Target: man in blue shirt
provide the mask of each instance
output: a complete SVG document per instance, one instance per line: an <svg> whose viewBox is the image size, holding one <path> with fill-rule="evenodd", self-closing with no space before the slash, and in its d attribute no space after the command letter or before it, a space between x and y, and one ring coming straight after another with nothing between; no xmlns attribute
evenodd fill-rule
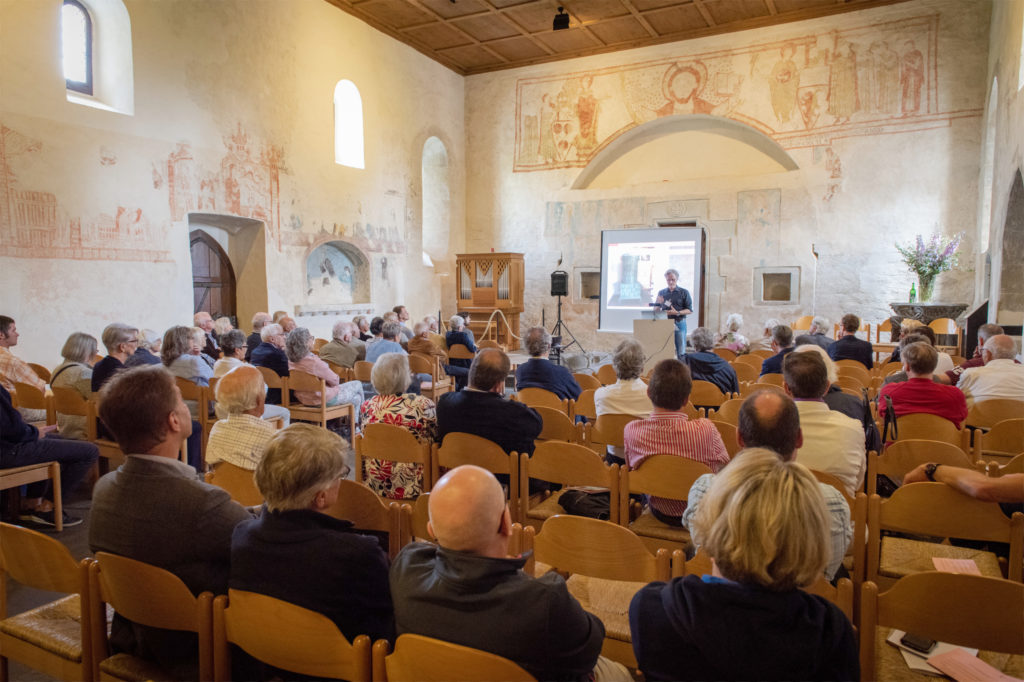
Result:
<svg viewBox="0 0 1024 682"><path fill-rule="evenodd" d="M516 370L516 391L526 388L541 388L556 394L561 399L578 399L582 389L567 368L552 363L548 358L551 345L551 335L542 327L536 326L529 329L524 339L525 346L531 357L527 362L518 366Z"/></svg>
<svg viewBox="0 0 1024 682"><path fill-rule="evenodd" d="M675 322L675 349L677 357L684 354L687 328L686 316L692 313L692 300L689 292L685 289L676 286L679 276L678 270L668 269L664 275L668 286L659 292L655 303L660 304L664 310L668 311L668 317Z"/></svg>
<svg viewBox="0 0 1024 682"><path fill-rule="evenodd" d="M382 339L368 346L366 352L366 361L370 362L374 362L382 355L386 353L394 353L407 354L407 352L400 343L402 324L393 320L382 324Z"/></svg>

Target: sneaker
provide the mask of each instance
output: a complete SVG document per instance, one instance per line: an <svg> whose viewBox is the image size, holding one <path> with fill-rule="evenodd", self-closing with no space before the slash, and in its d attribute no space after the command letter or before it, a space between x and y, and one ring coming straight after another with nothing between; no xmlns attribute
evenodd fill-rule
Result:
<svg viewBox="0 0 1024 682"><path fill-rule="evenodd" d="M30 520L41 525L49 527L56 527L54 510L48 511L36 511L32 512L28 520ZM82 519L68 515L65 511L62 514L62 522L64 527L76 526L82 523Z"/></svg>

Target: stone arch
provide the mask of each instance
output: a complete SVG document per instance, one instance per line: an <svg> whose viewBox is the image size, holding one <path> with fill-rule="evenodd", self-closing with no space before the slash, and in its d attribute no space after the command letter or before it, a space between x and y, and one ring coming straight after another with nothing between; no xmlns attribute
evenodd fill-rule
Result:
<svg viewBox="0 0 1024 682"><path fill-rule="evenodd" d="M1001 259L1001 269L997 307L996 321L1018 320L1014 324L1019 324L1020 316L1024 314L1024 180L1019 169L1017 169L1009 194L1002 238Z"/></svg>
<svg viewBox="0 0 1024 682"><path fill-rule="evenodd" d="M766 155L788 171L798 170L798 166L791 156L773 139L751 126L726 118L701 114L681 114L658 118L628 130L604 146L580 173L573 184L572 189L586 189L606 169L617 160L637 147L665 136L681 132L694 131L718 135L743 143Z"/></svg>

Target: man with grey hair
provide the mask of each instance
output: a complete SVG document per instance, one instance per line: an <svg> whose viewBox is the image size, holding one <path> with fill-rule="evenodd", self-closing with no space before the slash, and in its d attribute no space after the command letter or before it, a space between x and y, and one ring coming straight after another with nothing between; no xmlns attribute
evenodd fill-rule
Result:
<svg viewBox="0 0 1024 682"><path fill-rule="evenodd" d="M373 362L383 354L395 352L403 354L408 354L401 344L402 333L401 331L402 325L396 321L386 321L382 326L382 339L369 346L366 351L366 361Z"/></svg>
<svg viewBox="0 0 1024 682"><path fill-rule="evenodd" d="M770 318L765 321L763 330L762 337L752 340L749 347L749 351L758 350L772 350L772 331L776 326L784 324L776 318Z"/></svg>
<svg viewBox="0 0 1024 682"><path fill-rule="evenodd" d="M286 340L286 336L280 324L272 323L264 326L261 331L261 342L252 353L251 364L257 367L265 367L274 371L278 376L285 377L290 375L288 359L284 351ZM281 404L280 389L274 388L267 392L266 401L272 404Z"/></svg>
<svg viewBox="0 0 1024 682"><path fill-rule="evenodd" d="M276 431L275 427L263 419L266 386L259 370L252 366L242 365L230 371L218 381L215 392L218 410L227 415L214 423L209 436L206 458L207 463L214 467L223 461L247 470L255 470L270 439Z"/></svg>
<svg viewBox="0 0 1024 682"><path fill-rule="evenodd" d="M607 385L597 389L594 395L596 414L599 417L605 414L624 414L642 418L650 417L653 406L647 391L647 386L641 378L644 369L645 357L642 345L634 339L625 339L613 350L612 363L617 379L616 383ZM610 444L607 448L606 460L610 463L624 465L625 461L624 447Z"/></svg>
<svg viewBox="0 0 1024 682"><path fill-rule="evenodd" d="M667 311L667 315L675 323L675 332L674 339L676 356L680 357L684 353L687 333L687 326L686 317L692 313L693 304L689 291L677 285L680 273L675 269L670 269L663 273L668 286L659 291L655 301L662 309Z"/></svg>
<svg viewBox="0 0 1024 682"><path fill-rule="evenodd" d="M531 359L516 368L516 391L526 388L538 388L547 390L557 395L559 399L578 399L582 389L567 368L552 363L548 358L551 346L551 336L542 326L536 326L529 328L523 340Z"/></svg>
<svg viewBox="0 0 1024 682"><path fill-rule="evenodd" d="M433 343L442 351L447 351L447 346L445 342L444 336L440 334L439 323L436 317L429 315L423 318L423 322L428 326L428 338Z"/></svg>
<svg viewBox="0 0 1024 682"><path fill-rule="evenodd" d="M985 362L982 355L986 341L995 336L1004 334L1004 329L999 325L992 323L987 323L980 326L977 333L977 344L973 356L960 365L942 374L936 375L936 379L951 385L957 385L961 376L967 369L984 366Z"/></svg>
<svg viewBox="0 0 1024 682"><path fill-rule="evenodd" d="M779 324L772 328L772 334L771 349L775 351L775 355L765 359L762 364L760 375L775 373L782 373L783 361L786 355L792 351L794 347L794 339L792 330L788 325Z"/></svg>
<svg viewBox="0 0 1024 682"><path fill-rule="evenodd" d="M993 399L1006 399L1024 401L1024 366L1015 362L1017 351L1014 341L1009 335L999 334L987 339L982 351L983 366L966 369L960 377L957 386L963 392L969 408L978 403Z"/></svg>
<svg viewBox="0 0 1024 682"><path fill-rule="evenodd" d="M323 346L319 352L320 358L339 366L350 368L354 367L355 362L365 360L367 351L366 344L354 337L358 330L350 321L337 321L333 327L332 332L332 340Z"/></svg>
<svg viewBox="0 0 1024 682"><path fill-rule="evenodd" d="M690 334L690 342L695 352L687 353L679 359L690 368L692 379L706 381L713 383L725 394L739 392L739 385L736 373L732 366L723 358L712 352L715 344L715 337L713 332L705 327L698 327Z"/></svg>
<svg viewBox="0 0 1024 682"><path fill-rule="evenodd" d="M958 388L934 382L933 375L938 359L937 351L928 342L915 342L905 346L901 355L904 371L908 377L907 382L884 384L879 392L878 399L881 413L885 408L886 398L891 399L896 417L916 413L933 414L947 419L959 428L966 418L968 411L964 395Z"/></svg>
<svg viewBox="0 0 1024 682"><path fill-rule="evenodd" d="M205 337L205 344L202 350L203 353L214 359L220 358L220 350L218 342L214 333L214 321L209 312L204 311L200 311L194 314L194 326L203 330Z"/></svg>
<svg viewBox="0 0 1024 682"><path fill-rule="evenodd" d="M538 680L630 679L624 668L599 658L605 631L600 619L584 610L568 590L562 577L552 572L534 579L522 571L527 557L507 557L512 524L501 486L491 473L479 467L466 465L450 470L435 485L430 495L428 528L438 541L438 545L417 542L405 546L392 564L390 579L397 634L418 634L486 651L513 660Z"/></svg>
<svg viewBox="0 0 1024 682"><path fill-rule="evenodd" d="M260 334L263 327L272 322L272 318L270 314L266 312L256 312L252 318L252 324L253 332L247 337L247 346L244 358L246 362L250 362L252 353L255 349L262 341Z"/></svg>
<svg viewBox="0 0 1024 682"><path fill-rule="evenodd" d="M814 344L828 351L833 343L826 335L828 331L828 320L821 316L814 316L807 334L802 334L796 338L795 345Z"/></svg>

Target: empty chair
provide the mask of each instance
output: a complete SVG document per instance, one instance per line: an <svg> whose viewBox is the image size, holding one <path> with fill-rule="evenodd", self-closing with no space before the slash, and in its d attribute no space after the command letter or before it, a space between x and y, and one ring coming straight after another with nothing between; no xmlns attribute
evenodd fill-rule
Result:
<svg viewBox="0 0 1024 682"><path fill-rule="evenodd" d="M616 446L620 448L624 447L623 435L626 424L639 418L632 415L620 414L604 414L597 418L589 433L590 447L596 451L602 451L607 446Z"/></svg>
<svg viewBox="0 0 1024 682"><path fill-rule="evenodd" d="M522 494L520 517L524 523L539 528L546 519L556 514L565 514L565 509L558 503L562 495L572 486L584 486L608 489L609 520L618 524L619 504L619 480L618 465L609 465L597 454L588 448L575 444L551 441L538 444L532 456L520 455L520 490L528 489L528 480L532 478L563 485L562 489L544 496L542 500L532 506L530 496Z"/></svg>
<svg viewBox="0 0 1024 682"><path fill-rule="evenodd" d="M751 364L743 363L737 361L731 365L736 373L738 381L741 385L747 383L756 382L759 376L760 365L755 366Z"/></svg>
<svg viewBox="0 0 1024 682"><path fill-rule="evenodd" d="M264 500L253 479L253 471L241 468L227 461L216 464L213 470L205 474L205 481L221 488L228 492L232 499L244 506L255 506L262 505Z"/></svg>
<svg viewBox="0 0 1024 682"><path fill-rule="evenodd" d="M415 634L403 634L396 640L394 652L389 654L389 646L387 640L379 640L373 645L372 655L375 682L524 682L533 682L535 678L513 661L487 652Z"/></svg>
<svg viewBox="0 0 1024 682"><path fill-rule="evenodd" d="M771 390L785 395L785 390L780 384L770 383L764 383L758 382L756 383L748 384L741 386L740 397L741 399L745 399L754 393L760 390Z"/></svg>
<svg viewBox="0 0 1024 682"><path fill-rule="evenodd" d="M989 399L980 402L976 402L971 405L965 424L969 426L984 429L990 429L998 423L1003 421L1015 419L1024 419L1024 400L1000 399Z"/></svg>
<svg viewBox="0 0 1024 682"><path fill-rule="evenodd" d="M837 373L840 377L847 376L856 379L865 387L870 387L872 383L872 378L871 374L862 363L856 360L844 359L835 361Z"/></svg>
<svg viewBox="0 0 1024 682"><path fill-rule="evenodd" d="M794 322L791 328L795 331L798 330L809 330L813 321L813 315L803 315Z"/></svg>
<svg viewBox="0 0 1024 682"><path fill-rule="evenodd" d="M51 372L45 367L36 363L26 363L28 366L44 383L49 384L51 380Z"/></svg>
<svg viewBox="0 0 1024 682"><path fill-rule="evenodd" d="M969 437L967 430L960 430L949 420L936 415L923 413L914 413L898 417L896 422L899 440L913 439L934 440L950 443L958 446L965 452L970 452Z"/></svg>
<svg viewBox="0 0 1024 682"><path fill-rule="evenodd" d="M961 341L960 336L960 329L952 318L938 318L927 324L934 331L937 338L935 346L938 351L942 351L959 354ZM950 336L955 338L949 339L943 339L942 336ZM953 343L949 343L950 339Z"/></svg>
<svg viewBox="0 0 1024 682"><path fill-rule="evenodd" d="M747 365L752 367L759 373L764 358L758 355L751 354L738 355L733 362L734 367L737 365Z"/></svg>
<svg viewBox="0 0 1024 682"><path fill-rule="evenodd" d="M867 491L869 495L875 494L878 475L886 476L896 482L901 481L903 476L917 467L928 462L965 468L971 468L974 462L957 446L946 442L916 439L902 439L892 443L881 453L869 452L867 470Z"/></svg>
<svg viewBox="0 0 1024 682"><path fill-rule="evenodd" d="M977 459L983 456L995 455L1005 457L1010 457L1018 453L1024 452L1024 418L1008 419L997 423L989 430L983 433L979 432L975 433L975 458Z"/></svg>
<svg viewBox="0 0 1024 682"><path fill-rule="evenodd" d="M737 426L738 422L739 410L745 400L742 398L734 398L724 402L720 405L718 410L711 412L707 417L713 421L719 421Z"/></svg>

